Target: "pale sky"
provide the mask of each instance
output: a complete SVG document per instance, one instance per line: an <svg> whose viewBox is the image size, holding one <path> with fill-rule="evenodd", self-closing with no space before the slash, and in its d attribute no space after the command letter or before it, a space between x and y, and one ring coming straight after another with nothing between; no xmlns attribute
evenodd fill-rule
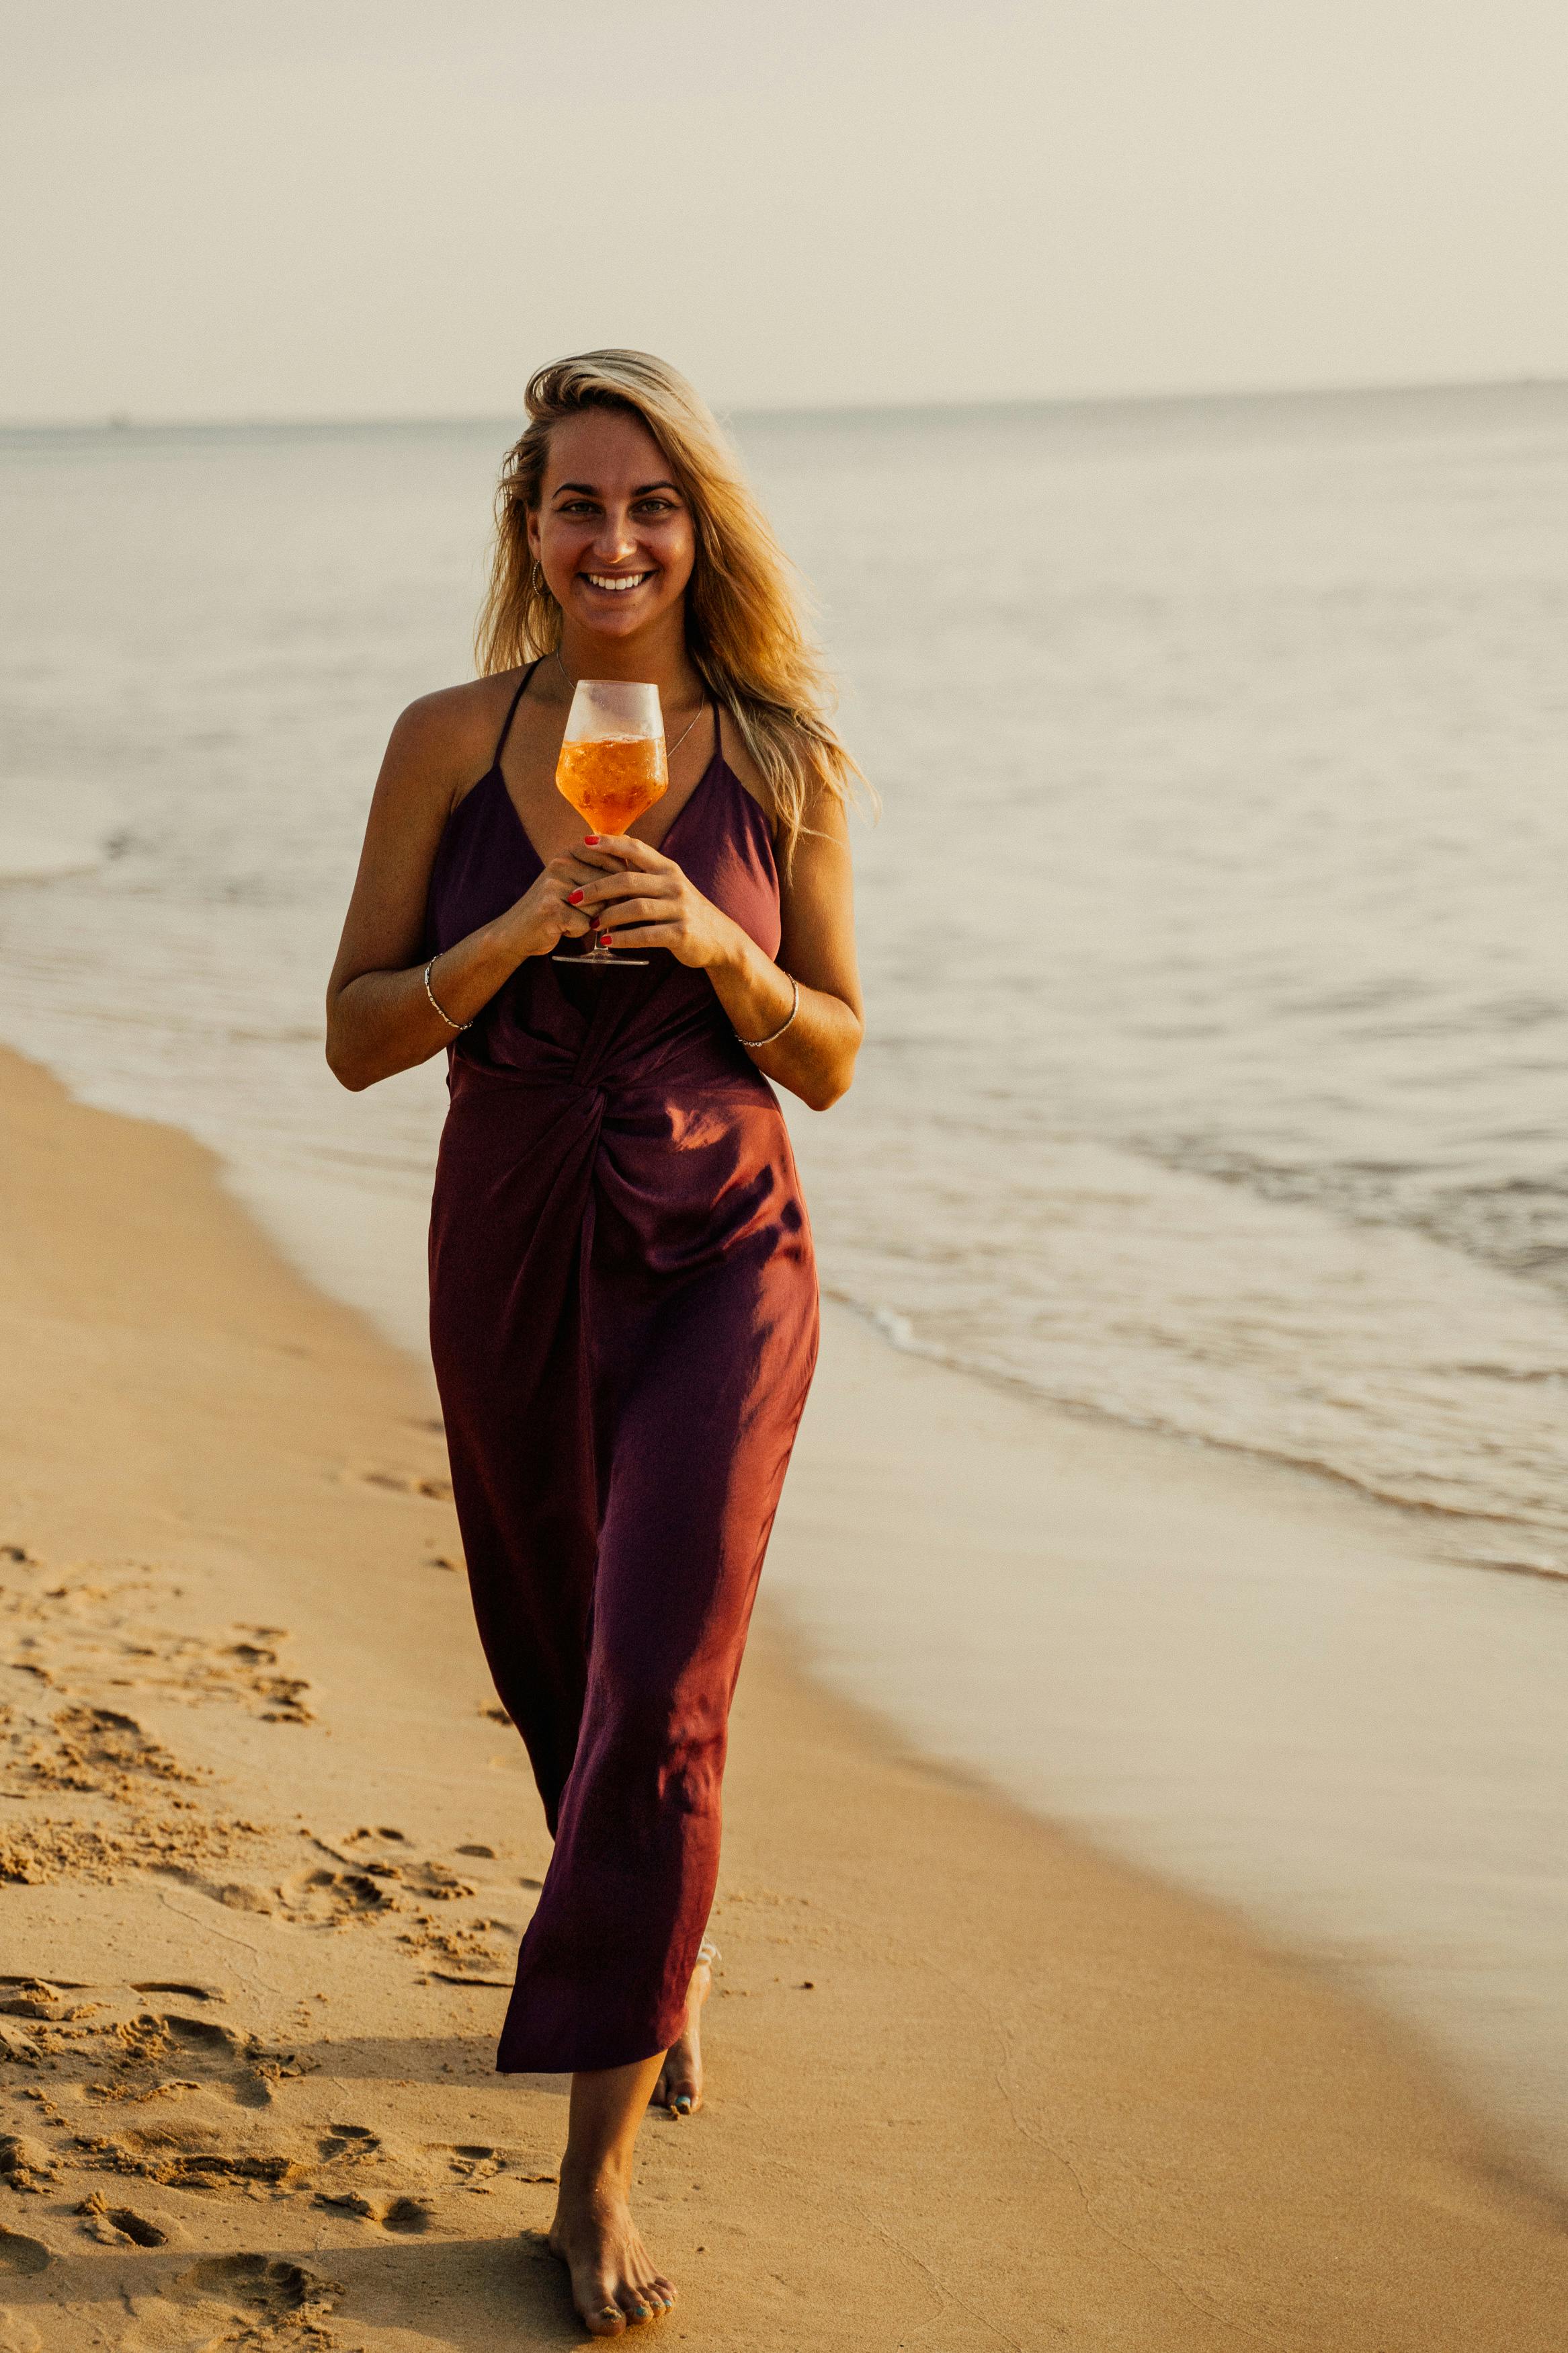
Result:
<svg viewBox="0 0 1568 2353"><path fill-rule="evenodd" d="M1568 375L1568 4L1558 0L0 0L0 419L515 415L528 371L543 358L610 342L655 349L685 368L720 406L754 407Z"/></svg>

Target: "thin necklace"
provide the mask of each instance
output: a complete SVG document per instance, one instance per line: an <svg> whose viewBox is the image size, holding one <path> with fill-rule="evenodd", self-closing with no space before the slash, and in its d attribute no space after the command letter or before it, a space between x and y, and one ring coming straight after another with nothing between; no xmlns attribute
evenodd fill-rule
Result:
<svg viewBox="0 0 1568 2353"><path fill-rule="evenodd" d="M667 760L673 757L693 730L708 706L705 698L693 719L674 744L667 746ZM577 681L573 681L566 670L558 647L553 651L552 656L569 689L574 693Z"/></svg>

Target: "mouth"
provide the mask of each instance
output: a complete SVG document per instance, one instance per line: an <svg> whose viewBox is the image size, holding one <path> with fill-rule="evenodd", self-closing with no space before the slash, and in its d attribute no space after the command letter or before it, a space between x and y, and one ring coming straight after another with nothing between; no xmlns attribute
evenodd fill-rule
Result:
<svg viewBox="0 0 1568 2353"><path fill-rule="evenodd" d="M578 575L595 589L610 594L626 594L634 590L654 576L650 570L619 575L585 571Z"/></svg>

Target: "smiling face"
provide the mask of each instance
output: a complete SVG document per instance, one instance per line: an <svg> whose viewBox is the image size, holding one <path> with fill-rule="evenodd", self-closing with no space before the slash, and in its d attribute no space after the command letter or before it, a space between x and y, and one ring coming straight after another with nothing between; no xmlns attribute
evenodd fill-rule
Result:
<svg viewBox="0 0 1568 2353"><path fill-rule="evenodd" d="M639 417L613 408L588 408L556 424L551 435L540 505L527 519L531 549L567 619L600 637L628 639L679 609L695 562L696 543L693 516L667 459Z"/></svg>

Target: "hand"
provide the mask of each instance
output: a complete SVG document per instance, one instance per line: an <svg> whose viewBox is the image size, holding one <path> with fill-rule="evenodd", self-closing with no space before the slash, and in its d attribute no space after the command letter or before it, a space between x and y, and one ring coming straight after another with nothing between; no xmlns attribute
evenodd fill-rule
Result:
<svg viewBox="0 0 1568 2353"><path fill-rule="evenodd" d="M737 930L732 921L695 889L677 862L632 836L601 836L588 839L575 855L600 870L584 892L582 904L597 932L626 933L625 945L667 947L681 964L699 969L717 965L731 954Z"/></svg>
<svg viewBox="0 0 1568 2353"><path fill-rule="evenodd" d="M575 853L565 853L548 861L532 885L511 907L505 921L522 958L552 953L563 937L580 938L590 927L591 917L581 903L587 887L598 879L598 870Z"/></svg>

